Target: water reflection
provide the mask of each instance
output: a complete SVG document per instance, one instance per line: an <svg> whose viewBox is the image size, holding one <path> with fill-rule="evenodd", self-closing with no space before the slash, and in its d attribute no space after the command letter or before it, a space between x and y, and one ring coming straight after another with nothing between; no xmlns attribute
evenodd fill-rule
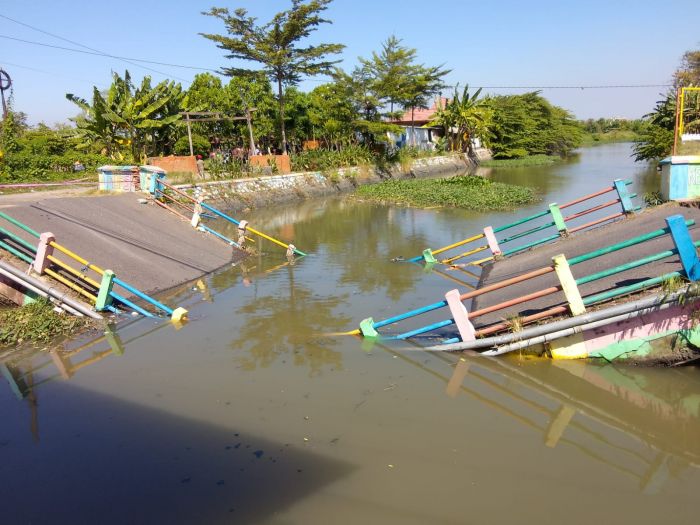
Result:
<svg viewBox="0 0 700 525"><path fill-rule="evenodd" d="M295 268L287 264L287 286L278 294L259 297L256 301L241 306L236 313L248 320L239 330L239 336L230 342L230 347L238 353L243 349L248 353L235 359L246 370L254 370L259 367L266 368L273 364L280 357L292 354L294 364L298 366L309 366L309 376L320 374L323 367L328 366L332 369L339 369L342 364L342 355L330 348L339 342L328 339L324 340L318 335L328 331L339 323L347 323L351 318L337 314L337 307L348 297L320 297L311 290L295 282L294 275Z"/></svg>
<svg viewBox="0 0 700 525"><path fill-rule="evenodd" d="M505 359L484 358L475 353L456 354L416 352L408 352L378 343L373 347L389 353L416 369L445 383L445 395L451 398L464 394L541 435L542 444L549 448L568 446L635 481L640 491L646 494L657 494L670 478L679 478L685 469L700 467L700 391L696 368L668 370L622 366L616 364L579 361L554 361L513 357Z"/></svg>

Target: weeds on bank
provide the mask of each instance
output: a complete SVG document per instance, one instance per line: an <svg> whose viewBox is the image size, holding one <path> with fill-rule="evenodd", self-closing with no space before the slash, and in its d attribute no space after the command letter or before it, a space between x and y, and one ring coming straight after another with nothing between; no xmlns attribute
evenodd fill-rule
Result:
<svg viewBox="0 0 700 525"><path fill-rule="evenodd" d="M432 207L436 206L455 207L483 211L504 210L531 203L536 200L536 195L533 189L495 182L476 176L458 176L446 179L414 180L389 180L376 185L364 186L358 189L356 195L366 199L383 202L389 202L420 207Z"/></svg>
<svg viewBox="0 0 700 525"><path fill-rule="evenodd" d="M60 335L66 335L90 325L91 321L85 318L72 316L67 314L60 314L54 311L52 303L45 299L41 298L35 302L21 307L4 310L0 310L0 346L11 346L20 344L24 342L45 343Z"/></svg>

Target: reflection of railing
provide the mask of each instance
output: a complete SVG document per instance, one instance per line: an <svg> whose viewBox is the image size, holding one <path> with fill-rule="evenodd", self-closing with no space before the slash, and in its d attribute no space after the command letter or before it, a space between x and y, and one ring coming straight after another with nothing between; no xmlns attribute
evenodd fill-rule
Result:
<svg viewBox="0 0 700 525"><path fill-rule="evenodd" d="M417 262L423 259L427 262L437 262L435 256L486 238L487 243L472 248L462 253L444 259L439 262L446 264L451 264L456 261L479 253L487 250L491 250L491 255L485 258L469 261L469 264L478 265L491 260L495 257L509 256L533 247L556 240L562 236L589 228L621 217L639 209L633 205L631 200L637 194L628 194L626 186L633 182L627 181L615 180L612 186L560 205L553 203L549 205L548 209L499 227L485 227L484 231L452 244L435 250L427 249L419 256L407 260L411 262ZM561 214L561 210L615 191L617 198L577 212L565 217ZM585 223L572 226L568 223L587 215L618 204L622 207L620 211ZM551 228L555 228L557 233L543 237L519 246L505 250L500 249L502 245L518 239L537 234ZM500 239L496 238L495 234L526 224L549 215L552 220L545 223Z"/></svg>
<svg viewBox="0 0 700 525"><path fill-rule="evenodd" d="M360 331L364 336L376 337L378 329L448 307L453 317L395 335L392 339L406 339L438 330L452 324L456 324L461 338L443 341L447 343L471 340L511 328L511 322L500 322L484 326L475 331L471 321L476 318L514 306L523 305L531 301L563 291L567 306L557 305L517 319L521 325L568 313L575 315L583 313L586 306L592 305L658 285L671 278L682 276L681 271L667 272L659 276L581 297L578 286L631 270L679 254L685 276L693 280L698 278L696 247L700 245L700 241L692 242L687 227L693 225L695 221L685 221L681 215L667 218L668 227L663 228L568 259L563 255L555 255L553 264L461 294L456 290L449 291L444 300L395 316L376 322L371 317L362 321ZM573 277L570 268L575 265L671 234L676 248L648 255L639 259L619 264L577 279ZM488 306L467 312L462 302L521 283L542 277L555 272L559 280L559 284L542 288L531 293L510 298Z"/></svg>
<svg viewBox="0 0 700 525"><path fill-rule="evenodd" d="M23 261L29 263L38 274L48 275L90 301L98 311L105 310L118 311L113 300L147 317L155 317L152 313L113 290L114 285L120 287L149 304L175 321L179 321L186 317L187 311L182 308L172 309L115 276L111 270L105 270L83 258L64 246L56 242L54 236L49 233L41 234L23 223L0 211L0 217L40 241L36 246L4 228L0 228L0 246ZM76 269L56 256L57 251L83 266L79 269ZM89 270L95 273L97 278L90 277Z"/></svg>
<svg viewBox="0 0 700 525"><path fill-rule="evenodd" d="M158 178L155 182L151 192L154 197L154 201L160 206L172 212L187 221L233 246L240 247L240 244L226 237L222 234L202 224L201 219L206 218L202 213L203 208L217 216L237 226L242 235L249 232L284 248L292 251L296 254L302 256L307 255L292 245L283 242L257 230L249 226L247 221L239 221L225 213L199 199L193 197ZM189 216L185 216L184 212L188 212ZM180 197L175 198L171 193ZM164 201L168 200L169 204Z"/></svg>
<svg viewBox="0 0 700 525"><path fill-rule="evenodd" d="M646 493L654 493L664 481L666 462L670 454L678 454L696 466L700 465L700 457L696 450L678 450L663 441L655 427L649 430L633 425L610 412L606 404L595 404L582 398L578 385L575 394L569 394L558 386L540 381L519 367L512 366L507 361L468 356L459 358L450 354L432 353L425 359L412 359L409 352L394 350L380 343L374 343L377 347L445 383L447 396L455 397L461 392L492 409L542 434L545 447L554 448L561 444L571 446L597 461L637 481L641 490ZM589 426L588 421L601 425L633 438L630 446L625 446L617 439L608 439L600 429ZM646 454L648 447L635 447L639 438L656 449L653 455ZM445 371L430 364L437 362L444 363ZM464 384L470 377L473 385ZM562 385L569 385L571 381L563 381ZM666 425L664 421L659 423L659 427ZM590 389L597 385L589 384ZM608 393L616 391L611 388ZM623 396L621 402L627 401Z"/></svg>

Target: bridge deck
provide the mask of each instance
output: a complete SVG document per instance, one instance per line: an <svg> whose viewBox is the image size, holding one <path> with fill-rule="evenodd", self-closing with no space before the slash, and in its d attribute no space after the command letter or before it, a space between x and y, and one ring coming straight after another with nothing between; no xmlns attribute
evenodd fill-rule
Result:
<svg viewBox="0 0 700 525"><path fill-rule="evenodd" d="M672 215L679 214L698 223L690 227L691 237L695 240L700 239L700 210L692 207L684 207L674 204L666 205L646 210L637 215L610 225L577 234L550 244L486 265L483 270L478 287L482 287L538 269L552 264L552 257L563 253L568 259L659 229L666 227L665 218ZM574 278L578 278L673 248L673 241L669 234L665 236L578 264L571 267ZM676 255L665 259L579 286L582 297L634 283L680 269L680 262ZM558 281L555 272L476 297L468 309L473 311L557 285ZM559 292L541 298L475 318L473 322L477 328L515 316L527 316L552 307L566 304L563 293Z"/></svg>
<svg viewBox="0 0 700 525"><path fill-rule="evenodd" d="M141 204L137 201L141 194L128 193L120 195L85 196L66 198L43 198L37 193L34 202L5 196L0 198L0 210L40 232L51 231L56 237L56 241L104 269L112 269L119 277L147 293L166 289L213 271L232 260L232 248L224 243L195 230L187 223L168 212L151 204ZM36 239L4 222L4 226L36 245ZM59 254L59 258L75 266L79 264Z"/></svg>

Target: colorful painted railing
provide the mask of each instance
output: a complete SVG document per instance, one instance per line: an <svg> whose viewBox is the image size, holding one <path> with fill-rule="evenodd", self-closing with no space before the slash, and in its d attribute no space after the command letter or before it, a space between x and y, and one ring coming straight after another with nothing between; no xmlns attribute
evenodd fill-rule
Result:
<svg viewBox="0 0 700 525"><path fill-rule="evenodd" d="M39 240L38 246L34 245L4 228L0 228L0 246L18 258L30 264L33 271L40 275L47 275L66 286L92 303L97 311L109 310L115 312L119 311L113 303L115 301L147 317L156 317L154 314L113 290L114 285L118 286L154 307L157 312L162 312L177 323L187 318L187 310L180 308L172 309L115 276L113 271L105 270L83 258L57 242L51 233L40 233L5 213L0 212L1 218ZM79 271L56 256L57 251L82 265ZM88 269L97 274L99 281L88 276Z"/></svg>
<svg viewBox="0 0 700 525"><path fill-rule="evenodd" d="M506 257L539 245L554 241L562 237L624 216L641 209L631 201L637 194L628 194L627 187L632 181L615 180L611 186L560 205L553 203L545 210L498 227L487 226L479 233L457 242L434 250L426 248L421 255L406 260L410 262L424 261L430 263L440 262L446 264L452 264L456 261L487 251L491 254L487 257L468 261L469 265L480 265L497 257ZM616 198L573 213L565 217L561 211L611 192L616 192ZM619 204L621 210L582 224L571 225L570 223L584 216ZM496 234L524 225L549 216L550 221L510 235L497 240ZM553 228L557 232L509 249L503 249L503 245L522 238L532 236ZM435 257L460 247L470 245L484 239L486 243L471 247L466 251L438 261Z"/></svg>
<svg viewBox="0 0 700 525"><path fill-rule="evenodd" d="M680 214L666 219L668 226L567 260L563 254L555 256L551 265L462 294L457 289L447 292L444 300L376 322L371 317L361 321L359 329L349 333L372 337L379 336L377 329L444 308L449 307L452 317L388 337L392 339L406 339L438 330L447 326L456 325L459 333L459 338L442 341L448 343L471 340L511 328L511 322L501 322L488 325L477 330L470 321L481 316L563 291L567 306L558 305L519 319L519 323L525 324L564 314L578 315L585 312L585 307L661 284L672 277L682 276L694 281L700 279L700 264L696 251L700 241L692 241L687 227L695 224L693 220L686 221ZM656 253L575 279L571 272L570 267L599 257L670 234L676 248ZM614 289L581 297L578 286L646 265L674 255L679 255L682 269ZM516 297L468 313L463 301L552 273L557 273L559 283L526 295Z"/></svg>
<svg viewBox="0 0 700 525"><path fill-rule="evenodd" d="M289 252L301 256L307 255L292 244L285 243L253 228L245 221L239 221L205 202L201 199L197 199L160 179L153 180L151 191L155 202L160 206L172 212L202 231L209 233L233 246L241 248L248 232L284 248ZM202 223L202 219L207 218L202 210L207 210L213 214L237 226L239 236L238 243ZM170 192L180 198L175 198Z"/></svg>

